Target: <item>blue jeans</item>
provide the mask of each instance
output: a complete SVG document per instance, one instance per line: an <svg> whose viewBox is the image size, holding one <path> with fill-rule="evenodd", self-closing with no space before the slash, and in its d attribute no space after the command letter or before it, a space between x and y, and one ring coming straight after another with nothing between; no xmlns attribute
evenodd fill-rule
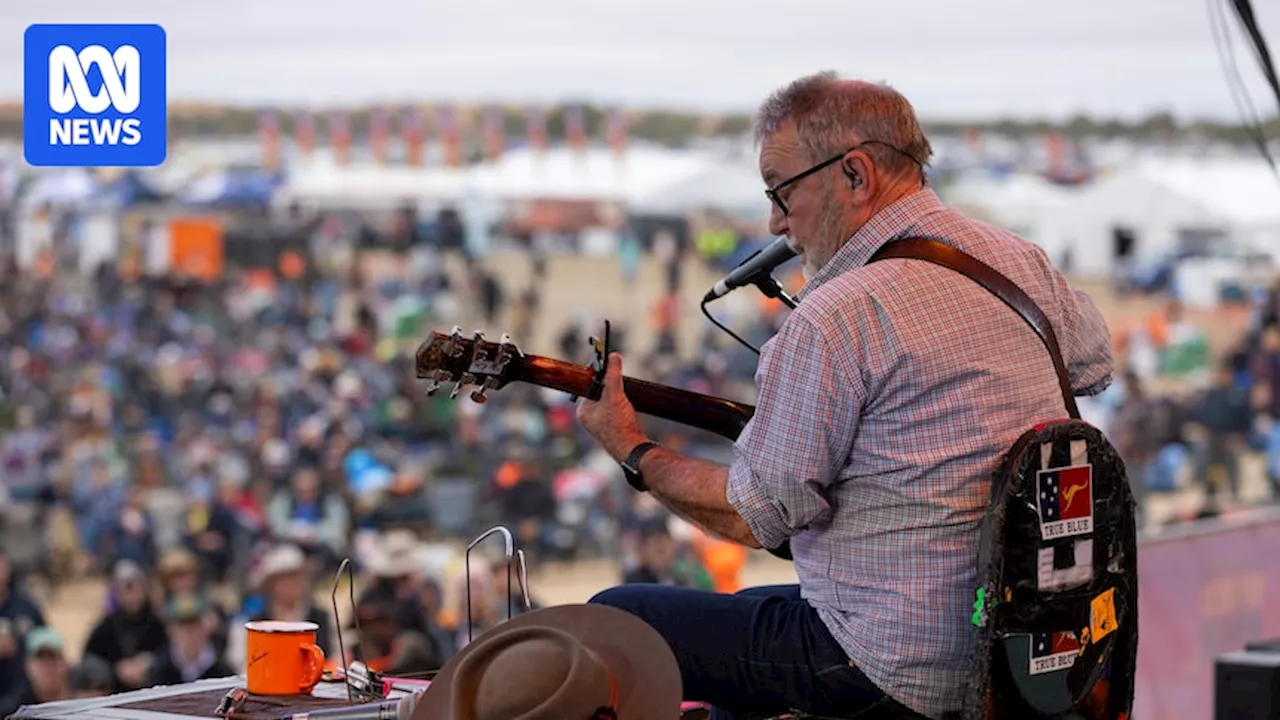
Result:
<svg viewBox="0 0 1280 720"><path fill-rule="evenodd" d="M629 584L602 591L589 602L621 608L645 620L669 642L681 669L685 700L706 702L717 708L711 717L724 720L750 715L767 717L797 710L820 714L851 713L874 705L885 695L854 665L794 584L750 588L733 595L652 584Z"/></svg>

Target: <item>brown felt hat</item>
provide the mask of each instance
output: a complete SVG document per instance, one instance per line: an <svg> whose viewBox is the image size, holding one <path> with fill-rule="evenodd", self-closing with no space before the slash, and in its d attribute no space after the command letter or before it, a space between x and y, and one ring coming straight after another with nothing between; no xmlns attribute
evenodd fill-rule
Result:
<svg viewBox="0 0 1280 720"><path fill-rule="evenodd" d="M418 703L411 720L667 720L678 720L683 693L679 668L669 645L652 627L628 612L601 605L563 605L529 612L489 630L462 649L437 675Z"/></svg>

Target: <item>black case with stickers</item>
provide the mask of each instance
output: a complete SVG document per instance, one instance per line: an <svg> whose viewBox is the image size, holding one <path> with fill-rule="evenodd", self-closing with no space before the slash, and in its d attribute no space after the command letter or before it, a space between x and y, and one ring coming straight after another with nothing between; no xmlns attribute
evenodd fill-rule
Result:
<svg viewBox="0 0 1280 720"><path fill-rule="evenodd" d="M1080 418L1069 374L1051 323L1030 297L998 271L937 237L902 237L885 244L871 260L919 259L947 267L980 284L1021 316L1043 341L1054 367L1070 419L1041 424L1025 432L1011 447L995 476L980 539L976 596L974 604L974 656L962 716L967 720L1126 720L1131 712L1137 649L1137 555L1135 506L1124 463L1104 434Z"/></svg>
<svg viewBox="0 0 1280 720"><path fill-rule="evenodd" d="M1137 644L1137 559L1135 506L1122 459L1100 431L1077 419L1041 425L1025 433L1011 449L995 479L980 542L977 597L975 601L975 659L965 713L968 718L989 720L1082 717L1091 720L1119 720L1131 713ZM1087 517L1075 504L1088 494Z"/></svg>

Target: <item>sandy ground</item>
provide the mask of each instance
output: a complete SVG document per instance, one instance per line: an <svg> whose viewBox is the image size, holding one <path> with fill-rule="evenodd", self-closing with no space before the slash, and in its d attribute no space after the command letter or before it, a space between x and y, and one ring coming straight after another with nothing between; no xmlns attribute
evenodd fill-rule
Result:
<svg viewBox="0 0 1280 720"><path fill-rule="evenodd" d="M559 563L540 568L531 566L529 576L530 591L544 605L584 602L598 591L617 584L619 574L618 565L610 561L594 560L569 564ZM69 656L78 658L93 627L100 618L106 599L106 585L99 579L79 581L63 587L55 596L43 600L47 621L64 634ZM792 565L761 552L756 552L744 570L744 586L790 583L797 582ZM328 606L330 590L327 585L322 589L317 587L317 601Z"/></svg>

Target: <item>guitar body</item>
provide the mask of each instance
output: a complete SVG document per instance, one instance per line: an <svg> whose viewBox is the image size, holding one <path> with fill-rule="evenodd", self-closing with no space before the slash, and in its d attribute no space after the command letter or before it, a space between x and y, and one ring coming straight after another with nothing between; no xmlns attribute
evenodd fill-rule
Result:
<svg viewBox="0 0 1280 720"><path fill-rule="evenodd" d="M479 386L469 395L474 401L484 403L488 391L496 391L513 382L522 382L560 391L575 396L590 396L596 371L589 367L540 356L523 354L505 335L497 342L487 341L480 332L470 338L464 337L456 327L452 334L435 333L419 347L415 355L417 378L432 381L427 393L433 392L445 383L456 383L450 397L455 397L466 386ZM710 432L732 441L737 439L756 410L753 406L626 376L623 383L625 393L638 413ZM768 551L781 559L792 560L788 543Z"/></svg>

